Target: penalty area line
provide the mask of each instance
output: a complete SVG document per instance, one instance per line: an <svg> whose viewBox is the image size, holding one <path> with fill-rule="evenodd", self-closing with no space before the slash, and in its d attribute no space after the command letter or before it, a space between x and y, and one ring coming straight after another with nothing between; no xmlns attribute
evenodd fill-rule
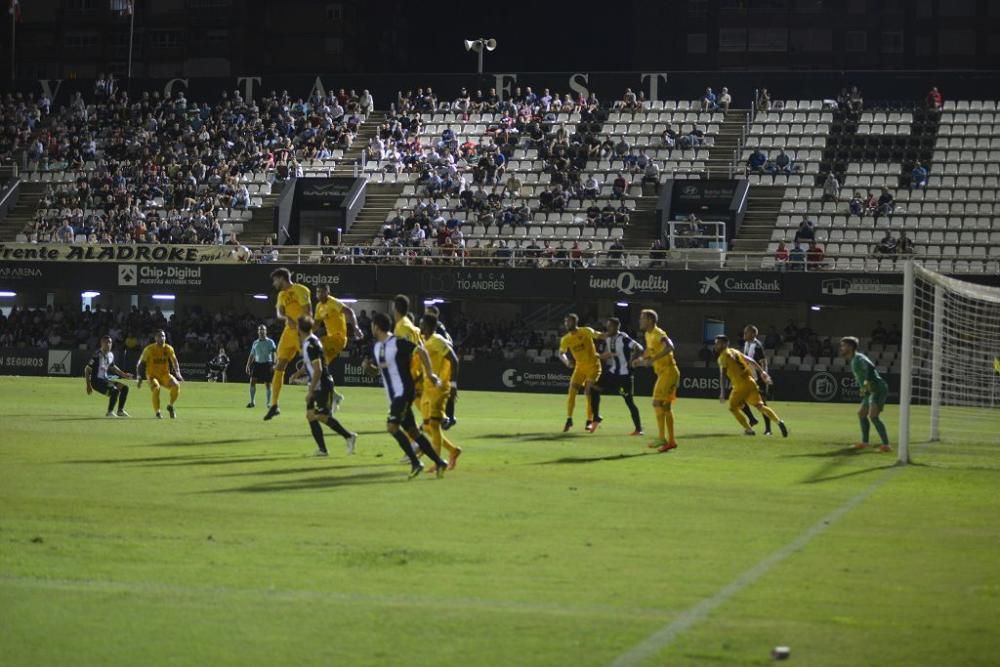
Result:
<svg viewBox="0 0 1000 667"><path fill-rule="evenodd" d="M630 667L642 664L672 644L676 638L697 623L704 619L719 607L759 579L794 553L802 549L869 497L890 480L893 475L905 467L897 466L886 471L882 477L829 513L801 534L750 568L712 595L703 599L682 613L671 622L622 654L611 663L611 667Z"/></svg>

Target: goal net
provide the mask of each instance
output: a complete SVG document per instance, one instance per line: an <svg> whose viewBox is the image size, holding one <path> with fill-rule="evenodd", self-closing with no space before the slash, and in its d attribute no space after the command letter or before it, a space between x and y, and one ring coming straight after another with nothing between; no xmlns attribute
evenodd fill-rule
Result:
<svg viewBox="0 0 1000 667"><path fill-rule="evenodd" d="M908 262L905 268L901 362L899 445L899 462L908 462L911 443L944 441L973 445L1000 441L1000 289L951 278L926 269L914 262Z"/></svg>

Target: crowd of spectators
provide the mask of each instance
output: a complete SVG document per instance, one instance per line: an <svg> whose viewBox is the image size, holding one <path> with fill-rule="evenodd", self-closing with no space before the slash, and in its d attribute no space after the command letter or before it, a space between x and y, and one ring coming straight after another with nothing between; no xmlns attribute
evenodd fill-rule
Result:
<svg viewBox="0 0 1000 667"><path fill-rule="evenodd" d="M471 95L464 87L454 100L441 100L431 88L398 93L389 115L366 149L367 159L378 160L382 171L417 173L417 191L422 197L411 210L400 211L385 224L371 245L383 251L416 256L456 257L463 254L466 244L461 224L465 221L506 232L529 224L535 212L564 213L569 208L579 209L590 201L585 213L574 218L578 224L596 227L628 226L631 215L623 200L634 183L659 183L659 165L642 149L636 150L623 135L616 140L599 136L608 112L593 95L552 94L547 88L537 95L531 87L517 88L503 101L493 89ZM542 166L545 186L536 190L537 208L529 210L518 175L506 172L516 149L535 149ZM424 136L425 114L442 111L455 113L467 120L472 113L492 113L483 137L462 137L448 124L435 136ZM589 160L607 159L622 167L610 184L611 197L601 197L603 184L593 175L583 175ZM625 109L642 107L643 98L628 89L617 107ZM508 256L508 243L500 239L479 250L492 251L501 261ZM567 125L559 114L578 113L580 118ZM451 214L464 211L463 220ZM688 144L701 137L684 139Z"/></svg>
<svg viewBox="0 0 1000 667"><path fill-rule="evenodd" d="M859 217L872 216L876 226L880 217L890 217L895 213L896 203L894 195L887 187L883 187L878 197L870 189L865 195L860 191L855 191L848 203L848 210L851 215L855 215Z"/></svg>
<svg viewBox="0 0 1000 667"><path fill-rule="evenodd" d="M122 356L120 366L126 369L137 361L143 347L151 342L153 333L162 328L183 362L186 355L202 360L216 355L221 347L233 358L245 358L261 320L248 313L209 313L201 309L183 309L168 317L158 308L133 308L129 310L111 310L101 308L78 310L50 306L43 309L12 308L7 316L0 314L0 347L24 348L28 347L95 350L102 335L111 335L115 352ZM280 323L267 321L274 336L280 332Z"/></svg>
<svg viewBox="0 0 1000 667"><path fill-rule="evenodd" d="M894 238L890 230L886 230L885 235L873 246L873 255L880 257L892 257L896 256L903 257L912 256L915 252L914 242L907 236L905 231L901 231L899 238Z"/></svg>
<svg viewBox="0 0 1000 667"><path fill-rule="evenodd" d="M205 361L225 354L231 359L245 359L262 320L249 313L208 313L199 308L179 310L168 317L158 308L133 308L127 311L117 311L99 308L79 311L58 307L31 309L13 307L8 315L0 314L0 347L19 348L47 348L97 350L101 336L110 334L120 367L127 370L135 365L143 348L152 341L153 334L161 328L166 332L168 341L176 350L180 360ZM460 355L494 359L516 359L524 357L527 349L554 349L558 347L558 338L529 328L520 320L490 322L459 317L448 327ZM364 309L358 313L359 325L367 339L351 351L359 356L370 341L370 317ZM266 320L272 336L276 337L280 331L280 322Z"/></svg>
<svg viewBox="0 0 1000 667"><path fill-rule="evenodd" d="M66 170L79 173L75 182L48 184L34 222L22 232L34 241L64 240L71 237L103 242L220 243L223 239L217 216L219 209L246 209L253 205L249 185L259 173L258 183L301 173L300 160L328 158L334 150L348 147L372 102L369 92L315 93L309 100L291 99L287 92L266 94L259 103L225 91L215 103L188 100L184 93L145 92L133 99L123 90L106 87L96 92L95 101L87 104L77 92L68 105L55 110L44 100L10 95L4 105L4 119L24 120L21 125L5 123L2 150L6 157L21 148L27 170Z"/></svg>
<svg viewBox="0 0 1000 667"><path fill-rule="evenodd" d="M174 313L169 318L158 308L137 308L115 311L101 308L77 310L49 306L43 309L12 308L7 316L0 314L0 347L34 347L93 350L97 348L100 336L107 334L112 337L114 349L125 354L125 363L133 363L156 330L163 329L182 360L185 354L204 358L215 355L221 347L236 358L246 355L260 321L249 313L236 314L222 313L210 314L200 309L185 309ZM280 331L278 323L268 322L275 335Z"/></svg>
<svg viewBox="0 0 1000 667"><path fill-rule="evenodd" d="M747 168L750 173L789 174L795 173L801 171L801 168L794 163L789 155L785 153L783 149L779 149L778 154L771 158L758 147L752 152L747 161Z"/></svg>

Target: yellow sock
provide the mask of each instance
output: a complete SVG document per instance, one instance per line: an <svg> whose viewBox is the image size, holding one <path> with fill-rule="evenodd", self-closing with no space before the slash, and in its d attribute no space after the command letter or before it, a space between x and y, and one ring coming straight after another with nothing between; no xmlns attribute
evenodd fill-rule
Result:
<svg viewBox="0 0 1000 667"><path fill-rule="evenodd" d="M674 420L671 408L664 408L663 413L669 442L673 443L675 441L674 426Z"/></svg>
<svg viewBox="0 0 1000 667"><path fill-rule="evenodd" d="M440 455L442 444L442 433L439 422L434 421L429 421L425 423L425 430L429 432L430 441L435 452Z"/></svg>
<svg viewBox="0 0 1000 667"><path fill-rule="evenodd" d="M178 397L179 393L179 386L175 384L169 388L170 402L171 405L175 403Z"/></svg>
<svg viewBox="0 0 1000 667"><path fill-rule="evenodd" d="M456 446L442 433L442 442L443 446L447 452L449 459L460 449Z"/></svg>
<svg viewBox="0 0 1000 667"><path fill-rule="evenodd" d="M567 399L567 417L572 418L575 407L576 397L576 388L574 387L570 389Z"/></svg>
<svg viewBox="0 0 1000 667"><path fill-rule="evenodd" d="M592 402L592 395L589 391L586 394L586 404L587 420L592 421L594 416Z"/></svg>
<svg viewBox="0 0 1000 667"><path fill-rule="evenodd" d="M767 405L764 405L759 408L759 411L770 419L775 422L780 422L781 420L777 413Z"/></svg>
<svg viewBox="0 0 1000 667"><path fill-rule="evenodd" d="M160 411L160 387L155 387L151 389L152 406L153 406L155 413Z"/></svg>
<svg viewBox="0 0 1000 667"><path fill-rule="evenodd" d="M658 406L654 408L659 437L661 441L666 439L665 431L666 427L666 412L662 407Z"/></svg>
<svg viewBox="0 0 1000 667"><path fill-rule="evenodd" d="M745 431L750 428L749 423L745 416L740 408L732 408L730 411Z"/></svg>
<svg viewBox="0 0 1000 667"><path fill-rule="evenodd" d="M282 387L284 378L284 370L275 370L272 377L272 399L271 406L277 406Z"/></svg>

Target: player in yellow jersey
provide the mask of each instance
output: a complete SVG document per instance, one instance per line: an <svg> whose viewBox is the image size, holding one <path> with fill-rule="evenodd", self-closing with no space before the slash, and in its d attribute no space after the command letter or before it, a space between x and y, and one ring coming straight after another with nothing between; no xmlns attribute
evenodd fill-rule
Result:
<svg viewBox="0 0 1000 667"><path fill-rule="evenodd" d="M674 346L668 335L658 324L658 314L655 310L645 309L640 312L639 329L644 333L646 346L643 354L632 362L633 367L645 366L653 368L656 378L653 393L653 405L658 431L658 440L651 444L650 448L657 448L659 452L668 452L678 446L675 437L672 404L676 401L680 378L680 374L674 354Z"/></svg>
<svg viewBox="0 0 1000 667"><path fill-rule="evenodd" d="M727 376L732 386L729 398L729 410L743 428L745 434L751 436L756 435L742 411L743 405L752 405L762 414L777 423L783 437L788 437L788 429L782 420L764 401L754 377L755 370L764 383L770 381L769 376L759 364L738 350L729 347L729 338L724 335L715 336L714 351L717 356L720 369L720 381L723 374ZM725 401L724 386L720 394L720 401Z"/></svg>
<svg viewBox="0 0 1000 667"><path fill-rule="evenodd" d="M410 301L407 296L399 294L394 297L393 301L394 335L410 342L419 347L423 347L424 342L419 328L412 320L409 315ZM423 386L422 377L422 369L419 355L412 355L411 360L411 375L413 379L418 406L420 404L420 398Z"/></svg>
<svg viewBox="0 0 1000 667"><path fill-rule="evenodd" d="M453 470L463 449L454 445L443 433L442 426L445 416L445 408L451 394L451 386L457 383L459 360L451 344L437 332L438 324L438 316L427 313L421 319L420 329L425 348L430 358L432 371L440 380L438 385L431 384L429 377L424 378L420 409L423 416L424 431L428 434L435 451L440 455L442 446L447 451L448 470Z"/></svg>
<svg viewBox="0 0 1000 667"><path fill-rule="evenodd" d="M153 408L157 419L162 418L160 407L160 388L168 388L170 399L167 410L171 418L175 418L176 414L174 406L179 394L179 384L183 381L178 360L173 347L166 343L166 336L164 330L157 330L154 335L154 342L146 346L143 351L137 366L136 376L140 387L144 378L149 381L151 391Z"/></svg>
<svg viewBox="0 0 1000 667"><path fill-rule="evenodd" d="M579 317L572 313L565 317L564 324L567 332L560 341L559 358L566 367L572 370L567 399L567 418L562 432L567 432L573 427L573 415L577 394L581 391L585 393L587 408L587 419L586 430L591 433L595 428L591 390L601 375L601 365L595 346L595 339L602 338L604 334L589 327L579 327Z"/></svg>
<svg viewBox="0 0 1000 667"><path fill-rule="evenodd" d="M320 338L324 353L324 365L329 368L347 346L349 336L356 340L363 338L363 334L359 329L354 311L346 304L330 295L329 285L322 284L317 287L317 299L315 311L315 320L318 330L321 326L325 333ZM336 411L344 397L333 389L333 411Z"/></svg>
<svg viewBox="0 0 1000 667"><path fill-rule="evenodd" d="M272 402L263 420L269 420L280 414L279 399L287 366L300 353L300 346L297 325L299 318L312 315L311 293L308 287L291 281L291 272L286 268L280 268L271 273L272 285L277 292L276 311L278 319L284 320L285 324L277 348L275 368L272 379Z"/></svg>

